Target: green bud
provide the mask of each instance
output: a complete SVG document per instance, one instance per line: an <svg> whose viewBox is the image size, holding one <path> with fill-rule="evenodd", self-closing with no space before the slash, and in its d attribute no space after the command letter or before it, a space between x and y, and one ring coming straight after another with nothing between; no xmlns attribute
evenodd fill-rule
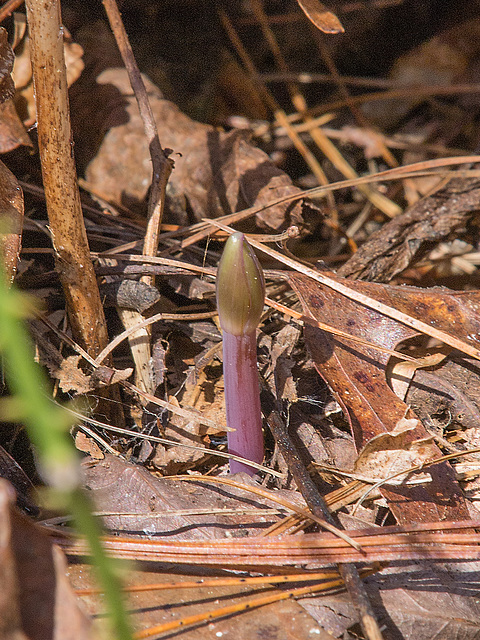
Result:
<svg viewBox="0 0 480 640"><path fill-rule="evenodd" d="M262 269L258 260L243 233L237 232L230 236L226 243L223 254L218 266L216 284L217 306L220 323L223 331L236 336L244 335L253 333L259 324L264 305L265 291L265 283Z"/></svg>

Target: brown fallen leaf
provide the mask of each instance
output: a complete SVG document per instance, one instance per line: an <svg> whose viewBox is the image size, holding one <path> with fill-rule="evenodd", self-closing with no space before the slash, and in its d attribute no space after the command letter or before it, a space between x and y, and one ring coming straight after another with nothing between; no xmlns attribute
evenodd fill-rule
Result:
<svg viewBox="0 0 480 640"><path fill-rule="evenodd" d="M11 74L14 62L14 55L11 47L8 41L8 32L2 27L0 27L0 104L13 97L15 89Z"/></svg>
<svg viewBox="0 0 480 640"><path fill-rule="evenodd" d="M344 29L340 21L335 14L331 11L322 3L318 0L296 0L307 17L317 28L326 33L334 34L343 33Z"/></svg>
<svg viewBox="0 0 480 640"><path fill-rule="evenodd" d="M78 431L75 435L75 445L76 449L85 453L94 459L100 460L104 458L104 453L92 438L87 437L82 431Z"/></svg>
<svg viewBox="0 0 480 640"><path fill-rule="evenodd" d="M419 420L411 419L402 419L396 424L401 427L392 433L380 434L371 438L359 453L354 468L355 472L363 476L377 481L396 475L388 484L400 485L406 480L405 475L397 476L402 472L420 464L427 463L437 451L436 447L432 448L432 436L419 440L411 440L409 432L419 427ZM421 478L415 473L414 480L419 481L429 482L430 478L427 474L422 474Z"/></svg>
<svg viewBox="0 0 480 640"><path fill-rule="evenodd" d="M193 121L181 112L176 105L164 99L160 91L148 78L144 77L153 113L156 120L162 145L174 150L175 168L169 180L167 190L170 221L182 225L200 221L205 217L214 218L254 206L266 204L277 198L302 193L292 183L289 177L274 164L265 153L251 144L244 132L234 131L226 133L210 126ZM82 134L76 137L76 156L82 166L86 167L85 173L89 186L111 202L136 207L145 199L151 179L151 165L142 123L125 69L112 68L104 71L94 80L81 78L74 86L71 99L75 130ZM307 202L291 204L275 205L256 215L256 224L262 227L276 230L294 225L303 228L303 209L318 213L316 206ZM92 159L93 139L103 138L96 154Z"/></svg>
<svg viewBox="0 0 480 640"><path fill-rule="evenodd" d="M263 499L233 487L211 486L201 482L201 476L198 484L185 483L172 477L158 478L139 465L134 465L114 456L108 455L100 462L86 459L83 464L84 481L96 506L97 510L118 515L108 515L103 519L109 530L136 532L190 540L223 538L227 535L245 535L246 530L252 534L260 532L279 517L271 511L279 506L275 503L267 504ZM252 482L243 475L240 481L244 484ZM261 515L261 509L265 509L265 516ZM253 509L254 515L247 514Z"/></svg>
<svg viewBox="0 0 480 640"><path fill-rule="evenodd" d="M366 589L375 610L386 628L384 637L393 640L450 640L455 637L464 640L479 640L480 604L477 596L480 577L480 562L440 564L424 562L419 563L402 563L397 567L390 567L372 577L365 580ZM346 594L336 594L314 599L308 598L300 600L301 605L312 615L325 630L337 638L344 636L356 623L356 613Z"/></svg>
<svg viewBox="0 0 480 640"><path fill-rule="evenodd" d="M59 367L54 370L50 368L52 374L59 382L60 388L66 393L73 391L79 394L86 394L91 390L90 377L83 372L79 367L80 362L83 358L79 355L67 356L62 360Z"/></svg>
<svg viewBox="0 0 480 640"><path fill-rule="evenodd" d="M38 333L36 333L36 339L40 349L40 359L42 363L46 365L50 372L51 376L59 381L59 386L65 393L72 392L79 395L86 394L102 387L112 385L126 380L133 374L133 369L129 368L122 370L118 370L102 366L97 368L90 374L85 373L79 366L83 360L81 355L74 355L63 357L61 353ZM32 328L36 326L33 322Z"/></svg>
<svg viewBox="0 0 480 640"><path fill-rule="evenodd" d="M397 87L448 86L462 78L470 66L475 65L479 54L480 21L478 16L463 21L460 17L452 23L453 25L398 57L392 67L389 76ZM416 105L425 99L424 93L414 91L407 97L398 97L380 102L366 103L362 108L367 117L383 129L391 129Z"/></svg>
<svg viewBox="0 0 480 640"><path fill-rule="evenodd" d="M17 113L13 100L9 99L0 105L0 153L6 153L15 149L21 145L32 147L32 143L24 126Z"/></svg>
<svg viewBox="0 0 480 640"><path fill-rule="evenodd" d="M413 412L393 392L386 382L386 368L389 358L388 354L338 336L332 336L313 326L305 324L305 338L319 374L325 379L336 395L351 425L353 435L358 451L375 436L394 432L400 419L415 419ZM289 281L301 300L305 315L369 342L393 350L399 342L416 334L413 330L339 294L300 274L289 276ZM453 325L457 337L470 341L480 330L478 312L478 293L457 293L442 289L429 290L349 281L349 287L415 317L421 316L423 320L448 332ZM453 471L446 462L429 468L431 482L422 486L403 486L382 490L399 522L412 522L443 518L466 519L467 510L461 490L454 478ZM405 444L431 437L418 420L416 427L404 433ZM424 461L440 457L440 450L431 442L423 453Z"/></svg>
<svg viewBox="0 0 480 640"><path fill-rule="evenodd" d="M417 370L423 368L432 367L444 361L447 356L443 352L428 355L423 358L417 358L416 362L406 361L402 361L395 364L392 368L389 382L394 392L401 400L405 400L410 386Z"/></svg>
<svg viewBox="0 0 480 640"><path fill-rule="evenodd" d="M0 600L0 638L7 640L42 640L53 638L65 640L92 640L92 622L79 607L79 603L66 577L66 559L61 550L54 544L48 535L13 507L14 493L7 481L0 481L0 575L1 579Z"/></svg>
<svg viewBox="0 0 480 640"><path fill-rule="evenodd" d="M15 35L14 39L15 59L12 75L16 90L15 99L15 104L22 119L27 127L35 124L36 118L36 112L31 63L30 39L26 25L26 16L17 12L14 16L14 25ZM72 85L80 76L84 68L82 47L76 43L72 42L70 35L64 26L63 29L64 53L68 86Z"/></svg>

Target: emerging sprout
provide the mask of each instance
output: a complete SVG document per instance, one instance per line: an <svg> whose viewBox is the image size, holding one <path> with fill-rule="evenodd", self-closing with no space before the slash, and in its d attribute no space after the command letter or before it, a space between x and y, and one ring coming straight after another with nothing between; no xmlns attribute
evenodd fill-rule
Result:
<svg viewBox="0 0 480 640"><path fill-rule="evenodd" d="M229 452L258 463L263 461L264 451L256 350L256 330L263 310L265 294L265 283L262 269L253 251L242 233L234 233L227 241L222 258L218 266L216 290L218 314L223 333L223 359L227 426L236 429L227 434ZM252 475L256 472L254 468L234 460L230 460L230 472L244 471Z"/></svg>
<svg viewBox="0 0 480 640"><path fill-rule="evenodd" d="M242 233L238 232L230 236L226 243L222 257L218 266L216 286L218 312L221 326L223 331L237 336L254 333L259 323L264 304L265 292L265 283L262 269L256 256Z"/></svg>

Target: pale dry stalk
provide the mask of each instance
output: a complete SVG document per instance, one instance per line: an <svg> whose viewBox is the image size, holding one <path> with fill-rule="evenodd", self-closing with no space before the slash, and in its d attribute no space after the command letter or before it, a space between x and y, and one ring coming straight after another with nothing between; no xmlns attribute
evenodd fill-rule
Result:
<svg viewBox="0 0 480 640"><path fill-rule="evenodd" d="M57 269L65 295L69 320L75 338L93 358L109 343L103 310L90 254L82 213L74 160L63 44L63 29L61 25L60 4L58 0L27 0L26 5L30 36L31 52L38 127L38 139L45 195Z"/></svg>

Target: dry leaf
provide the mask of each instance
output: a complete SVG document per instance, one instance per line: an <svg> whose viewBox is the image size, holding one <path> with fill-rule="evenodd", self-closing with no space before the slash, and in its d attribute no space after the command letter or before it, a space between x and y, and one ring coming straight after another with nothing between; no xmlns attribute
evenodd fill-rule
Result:
<svg viewBox="0 0 480 640"><path fill-rule="evenodd" d="M366 159L370 159L383 156L385 145L384 137L380 134L370 129L363 128L347 125L341 128L341 141L345 143L351 143L362 148Z"/></svg>
<svg viewBox="0 0 480 640"><path fill-rule="evenodd" d="M434 446L432 437L411 441L409 431L415 430L419 425L419 421L415 419L398 421L404 426L395 433L381 434L372 438L359 453L354 467L355 471L363 476L377 481L409 469L414 466L426 463L438 456L438 448ZM388 484L402 484L405 480L405 475L390 480ZM423 481L429 482L430 478L422 473ZM420 475L416 474L413 479L418 480Z"/></svg>
<svg viewBox="0 0 480 640"><path fill-rule="evenodd" d="M32 143L24 126L17 113L13 99L10 99L0 105L0 153L6 153L16 148L21 145L32 147Z"/></svg>
<svg viewBox="0 0 480 640"><path fill-rule="evenodd" d="M458 80L467 70L470 63L476 64L480 50L480 19L476 17L462 22L458 19L453 22L453 26L449 28L397 58L389 74L396 87L448 86ZM407 97L391 99L364 105L362 109L369 118L384 129L390 129L416 105L425 100L426 96L420 92Z"/></svg>
<svg viewBox="0 0 480 640"><path fill-rule="evenodd" d="M406 361L402 361L395 364L392 369L390 377L390 384L394 392L401 400L405 401L410 385L415 375L415 372L420 368L432 367L442 362L447 356L443 353L439 353L428 355L423 358L417 358L416 362Z"/></svg>
<svg viewBox="0 0 480 640"><path fill-rule="evenodd" d="M13 97L15 89L11 74L13 68L14 56L12 49L8 41L8 32L2 27L0 27L0 104Z"/></svg>
<svg viewBox="0 0 480 640"><path fill-rule="evenodd" d="M74 593L66 577L66 559L61 550L53 544L50 537L36 525L11 506L14 501L14 493L9 484L2 480L0 484L0 574L1 578L0 601L0 637L10 640L42 640L51 639L74 640L91 640L91 622L81 609Z"/></svg>
<svg viewBox="0 0 480 640"><path fill-rule="evenodd" d="M264 205L277 198L301 193L284 172L277 168L265 153L248 142L244 132L234 131L227 133L192 120L185 115L172 103L164 99L159 89L144 76L144 80L163 146L174 150L175 169L169 179L167 187L169 220L182 225L200 221L206 217L214 218L253 206ZM90 186L107 200L134 208L145 200L151 180L151 161L142 121L131 89L126 70L113 68L103 71L94 82L84 78L75 84L71 97L73 125L76 132L76 157L86 170L85 174ZM257 225L275 230L292 225L303 227L303 210L314 212L318 218L318 210L314 204L297 202L293 205L276 205L256 214ZM94 159L92 155L102 135L103 140Z"/></svg>
<svg viewBox="0 0 480 640"><path fill-rule="evenodd" d="M82 431L78 431L75 435L75 445L76 449L85 453L89 455L92 459L99 460L103 459L105 457L103 452L93 439L86 436Z"/></svg>
<svg viewBox="0 0 480 640"><path fill-rule="evenodd" d="M337 336L331 336L319 329L307 324L304 330L306 341L319 373L334 391L350 423L357 448L361 450L374 436L395 432L399 419L416 417L406 404L400 401L387 384L385 371L390 355ZM413 330L377 312L351 300L302 275L291 275L289 280L300 299L306 315L371 343L393 350L399 342L416 334ZM456 336L466 340L473 333L480 332L480 321L478 315L478 293L457 293L442 289L431 290L348 281L349 287L414 317L421 315L422 320L448 332L451 326L455 326ZM425 486L396 487L395 491L382 489L396 517L402 522L435 520L439 518L464 519L468 517L464 499L450 466L445 463L428 468L433 480ZM405 442L413 443L430 436L419 422L415 429L405 432ZM432 443L429 458L441 457L441 451Z"/></svg>
<svg viewBox="0 0 480 640"><path fill-rule="evenodd" d="M59 381L59 386L65 393L74 392L77 394L86 394L100 387L109 386L128 379L133 374L133 369L118 370L107 367L98 367L89 375L85 374L79 367L80 362L84 360L78 355L74 355L63 358L58 358L58 352L54 354L51 349L48 355L42 349L41 356L41 360L49 369L51 375Z"/></svg>
<svg viewBox="0 0 480 640"><path fill-rule="evenodd" d="M30 60L30 48L28 32L25 28L25 16L21 14L15 14L15 28L16 32L15 45L15 60L12 74L16 89L15 102L18 111L27 127L34 125L36 121L36 114L32 72ZM83 56L83 50L81 46L72 42L68 33L64 27L64 50L67 78L67 84L69 88L79 77L84 69Z"/></svg>
<svg viewBox="0 0 480 640"><path fill-rule="evenodd" d="M65 357L58 369L51 373L58 379L60 388L66 393L73 391L79 394L83 394L87 393L91 390L90 379L79 367L79 364L82 359L79 355Z"/></svg>
<svg viewBox="0 0 480 640"><path fill-rule="evenodd" d="M335 14L328 9L325 5L317 0L296 0L307 17L317 28L326 33L334 34L343 33L344 29L341 23Z"/></svg>
<svg viewBox="0 0 480 640"><path fill-rule="evenodd" d="M278 520L278 515L268 514L268 509L279 507L276 503L269 503L262 498L233 487L210 485L201 481L199 476L199 483L185 483L174 478L157 478L142 467L131 464L111 455L107 455L103 461L95 462L88 460L83 462L84 484L88 488L98 510L121 514L105 517L105 524L109 529L166 536L170 539L186 539L191 540L223 538L231 536L260 533L267 523L271 524ZM247 479L246 474L241 474L240 482L244 484L255 484L253 480ZM243 510L256 510L254 515L242 514ZM265 516L260 515L258 509L266 508ZM229 508L225 515L217 512ZM130 512L132 516L122 515ZM189 510L197 513L188 514Z"/></svg>

